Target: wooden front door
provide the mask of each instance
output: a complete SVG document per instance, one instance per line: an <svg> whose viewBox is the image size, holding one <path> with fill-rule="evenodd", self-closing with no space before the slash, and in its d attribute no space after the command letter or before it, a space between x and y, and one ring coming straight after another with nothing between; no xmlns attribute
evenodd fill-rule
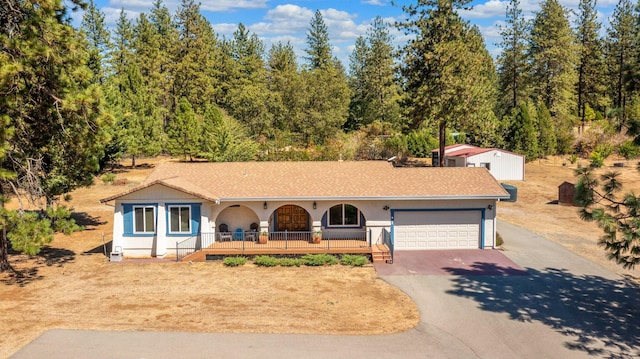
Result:
<svg viewBox="0 0 640 359"><path fill-rule="evenodd" d="M309 231L308 224L308 214L304 208L294 205L286 205L281 207L276 210L277 222L277 231Z"/></svg>

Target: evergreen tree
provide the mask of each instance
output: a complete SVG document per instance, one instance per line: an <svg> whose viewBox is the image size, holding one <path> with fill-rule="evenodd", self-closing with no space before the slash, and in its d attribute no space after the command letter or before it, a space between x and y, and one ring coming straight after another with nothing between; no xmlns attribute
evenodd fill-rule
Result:
<svg viewBox="0 0 640 359"><path fill-rule="evenodd" d="M525 89L527 69L527 59L526 54L527 46L528 24L523 15L519 0L510 0L506 10L506 26L500 28L500 32L502 39L500 43L502 51L497 60L498 64L498 68L500 91L500 103L503 113L509 113L512 109L518 107L521 101L526 101L526 89Z"/></svg>
<svg viewBox="0 0 640 359"><path fill-rule="evenodd" d="M307 47L305 50L308 56L306 58L310 69L317 69L331 65L333 55L332 54L329 38L328 29L325 23L322 15L320 11L316 10L313 18L310 23L310 27L308 30L306 37Z"/></svg>
<svg viewBox="0 0 640 359"><path fill-rule="evenodd" d="M354 49L350 56L350 75L348 78L348 83L352 94L349 106L349 113L347 121L343 127L348 130L357 130L365 122L364 118L368 112L367 91L366 77L367 69L367 58L370 50L364 37L359 36L354 43Z"/></svg>
<svg viewBox="0 0 640 359"><path fill-rule="evenodd" d="M115 77L123 76L127 72L127 68L134 62L133 53L133 48L132 44L134 36L133 27L130 20L127 18L123 8L122 7L116 26L114 34L114 47L111 56L111 64L112 72Z"/></svg>
<svg viewBox="0 0 640 359"><path fill-rule="evenodd" d="M403 48L404 56L401 71L405 78L405 91L409 100L408 114L415 129L424 122L438 125L439 145L440 153L444 153L447 127L458 128L472 127L471 121L477 120L476 115L483 116L487 98L481 95L487 88L486 71L481 70L487 58L483 52L479 53L468 23L461 19L456 11L468 4L468 0L450 1L427 0L402 8L409 17L397 26L416 37ZM444 156L440 156L439 166L444 166Z"/></svg>
<svg viewBox="0 0 640 359"><path fill-rule="evenodd" d="M525 155L530 161L539 157L539 148L538 141L539 135L537 131L536 120L536 114L532 112L532 105L524 103L517 108L512 110L510 121L511 125L509 131L507 143L511 151Z"/></svg>
<svg viewBox="0 0 640 359"><path fill-rule="evenodd" d="M538 138L537 141L539 145L539 152L540 156L544 157L548 155L552 155L556 153L556 134L551 115L545 105L543 103L538 106L537 111Z"/></svg>
<svg viewBox="0 0 640 359"><path fill-rule="evenodd" d="M343 67L337 59L333 58L326 26L320 12L316 11L307 34L307 47L306 51L308 55L309 66L302 74L304 96L301 115L299 120L296 124L295 130L301 134L305 143L309 145L313 143L321 144L328 139L336 135L346 120L348 112L350 93Z"/></svg>
<svg viewBox="0 0 640 359"><path fill-rule="evenodd" d="M594 220L604 233L599 242L604 248L609 258L627 269L634 268L640 261L640 197L631 191L621 195L623 185L619 173L613 172L606 173L598 177L593 172L592 166L585 168L579 168L576 172L578 179L576 186L576 200L581 207L580 214L582 220L590 222Z"/></svg>
<svg viewBox="0 0 640 359"><path fill-rule="evenodd" d="M603 75L603 66L604 68L602 45L598 34L600 30L600 24L597 20L596 0L581 0L579 6L579 13L576 21L577 33L577 40L579 48L577 92L577 114L581 121L583 131L586 120L586 109L588 105L601 111L605 110L604 107L603 94L605 91Z"/></svg>
<svg viewBox="0 0 640 359"><path fill-rule="evenodd" d="M546 0L541 5L541 9L535 16L531 33L529 54L532 62L532 82L534 86L534 97L543 102L557 122L572 123L572 112L575 102L575 84L577 80L575 68L577 61L577 55L575 43L575 38L567 17L567 11L555 0Z"/></svg>
<svg viewBox="0 0 640 359"><path fill-rule="evenodd" d="M87 65L88 55L84 48L84 40L69 24L70 20L62 0L35 0L30 2L18 1L12 3L12 13L10 18L0 15L4 20L0 26L0 121L3 125L0 131L0 220L0 270L10 269L7 254L7 241L11 240L18 248L34 255L51 237L41 231L31 231L34 225L52 228L54 221L44 221L34 224L23 213L7 212L3 206L10 188L15 196L27 195L35 202L45 197L47 209L53 207L61 196L80 186L90 185L97 172L105 141L104 134L101 130L108 118L103 111L101 94L96 85L91 83L93 75Z"/></svg>
<svg viewBox="0 0 640 359"><path fill-rule="evenodd" d="M637 41L638 26L636 18L633 13L633 7L630 0L620 0L615 8L610 21L610 27L607 32L606 55L608 74L611 79L612 86L610 90L611 96L613 100L613 105L621 114L621 122L618 127L621 127L627 119L626 113L627 105L630 95L625 86L625 70L631 66L635 60L634 56L634 52L638 46Z"/></svg>
<svg viewBox="0 0 640 359"><path fill-rule="evenodd" d="M273 95L273 101L270 103L274 126L274 138L276 145L276 149L282 147L280 141L291 135L302 111L303 96L301 75L299 73L294 50L290 43L284 44L278 43L273 45L269 52L268 61L268 83L269 89ZM282 144L290 145L291 141Z"/></svg>
<svg viewBox="0 0 640 359"><path fill-rule="evenodd" d="M303 71L302 75L304 96L301 116L294 129L302 135L305 144L322 144L327 140L334 137L345 123L348 111L350 92L346 80L346 76L336 65L330 65L322 68Z"/></svg>
<svg viewBox="0 0 640 359"><path fill-rule="evenodd" d="M213 70L215 64L217 39L210 24L200 12L200 5L191 0L183 0L176 16L178 32L178 44L175 48L175 78L173 86L173 100L176 102L185 97L193 107L195 111L202 114L206 108L217 96L219 90L215 85L215 78Z"/></svg>
<svg viewBox="0 0 640 359"><path fill-rule="evenodd" d="M224 115L222 111L215 105L211 105L205 112L203 123L203 127L202 156L211 161L217 162L248 161L254 159L257 151L255 142L250 139L242 125L230 117Z"/></svg>
<svg viewBox="0 0 640 359"><path fill-rule="evenodd" d="M186 98L182 98L179 102L174 116L166 131L168 137L167 144L167 148L170 154L175 155L182 155L186 161L187 158L192 161L194 156L198 155L200 151L202 140L201 141L202 125L201 120L199 119L190 103Z"/></svg>
<svg viewBox="0 0 640 359"><path fill-rule="evenodd" d="M94 0L90 0L87 9L83 15L80 30L83 32L89 43L88 50L89 56L88 65L94 75L94 82L102 84L105 82L106 75L104 66L111 47L110 39L110 35L105 23L105 15L95 5Z"/></svg>
<svg viewBox="0 0 640 359"><path fill-rule="evenodd" d="M399 129L400 125L400 111L399 102L401 89L395 80L395 69L392 40L388 30L387 25L379 15L373 21L367 33L367 39L370 50L366 58L365 77L366 75L366 95L368 104L366 116L363 123L368 124L377 120L390 123Z"/></svg>
<svg viewBox="0 0 640 359"><path fill-rule="evenodd" d="M150 91L159 92L154 97L157 101L157 108L158 112L162 117L164 127L168 126L169 116L169 112L173 105L173 99L172 95L175 77L175 70L174 58L177 58L175 49L178 44L178 32L176 26L172 21L171 16L168 10L161 0L155 0L149 19L151 23L155 26L155 32L149 32L149 37L145 45L148 49L146 50L141 49L142 46L136 46L137 50L142 52L139 60L144 58L144 64L138 63L144 76L148 75L147 86ZM145 36L140 32L139 37Z"/></svg>
<svg viewBox="0 0 640 359"><path fill-rule="evenodd" d="M253 135L267 135L273 132L273 115L269 110L272 97L268 89L266 75L266 69L264 61L264 45L256 34L251 35L244 25L240 23L230 44L231 56L235 63L234 69L236 70L230 77L230 86L225 102L232 116L248 127Z"/></svg>

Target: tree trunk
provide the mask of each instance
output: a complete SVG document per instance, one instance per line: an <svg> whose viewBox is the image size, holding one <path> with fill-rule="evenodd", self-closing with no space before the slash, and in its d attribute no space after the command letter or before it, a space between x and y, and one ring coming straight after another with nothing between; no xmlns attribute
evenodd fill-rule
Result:
<svg viewBox="0 0 640 359"><path fill-rule="evenodd" d="M133 155L131 156L132 164L132 168L136 168L136 162L135 155Z"/></svg>
<svg viewBox="0 0 640 359"><path fill-rule="evenodd" d="M2 227L0 231L0 273L12 269L12 268L8 260L8 241L6 229L7 219L4 206L5 206L4 195L3 193L0 193L0 216L2 216L0 219L0 226Z"/></svg>
<svg viewBox="0 0 640 359"><path fill-rule="evenodd" d="M439 148L438 167L444 167L445 162L444 161L446 137L446 122L445 120L441 120L439 124Z"/></svg>

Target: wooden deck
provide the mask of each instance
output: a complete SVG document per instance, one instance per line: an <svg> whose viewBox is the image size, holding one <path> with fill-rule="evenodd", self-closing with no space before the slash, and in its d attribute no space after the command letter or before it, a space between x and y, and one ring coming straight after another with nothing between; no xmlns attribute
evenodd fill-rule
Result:
<svg viewBox="0 0 640 359"><path fill-rule="evenodd" d="M357 240L342 239L340 240L323 240L317 244L309 243L308 241L300 240L276 241L278 240L269 241L265 244L261 244L248 241L239 241L217 242L206 248L186 256L181 261L201 262L206 260L208 256L225 256L244 255L248 256L259 255L296 255L325 253L332 254L358 254L371 255L374 259L379 258L374 254L386 251L388 254L388 248L383 245L374 245L370 247L367 241Z"/></svg>

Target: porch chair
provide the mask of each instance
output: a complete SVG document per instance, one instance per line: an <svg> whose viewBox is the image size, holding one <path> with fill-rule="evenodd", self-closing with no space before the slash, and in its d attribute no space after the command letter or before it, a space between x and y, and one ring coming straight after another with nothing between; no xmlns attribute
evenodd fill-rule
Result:
<svg viewBox="0 0 640 359"><path fill-rule="evenodd" d="M220 241L231 241L233 240L233 236L231 232L229 230L227 225L223 223L219 225L219 237Z"/></svg>
<svg viewBox="0 0 640 359"><path fill-rule="evenodd" d="M235 240L243 240L244 234L244 232L242 228L237 228L234 233L233 238Z"/></svg>
<svg viewBox="0 0 640 359"><path fill-rule="evenodd" d="M257 231L259 227L257 223L253 223L250 225L250 229L249 231L245 233L245 240L256 241L257 239Z"/></svg>

